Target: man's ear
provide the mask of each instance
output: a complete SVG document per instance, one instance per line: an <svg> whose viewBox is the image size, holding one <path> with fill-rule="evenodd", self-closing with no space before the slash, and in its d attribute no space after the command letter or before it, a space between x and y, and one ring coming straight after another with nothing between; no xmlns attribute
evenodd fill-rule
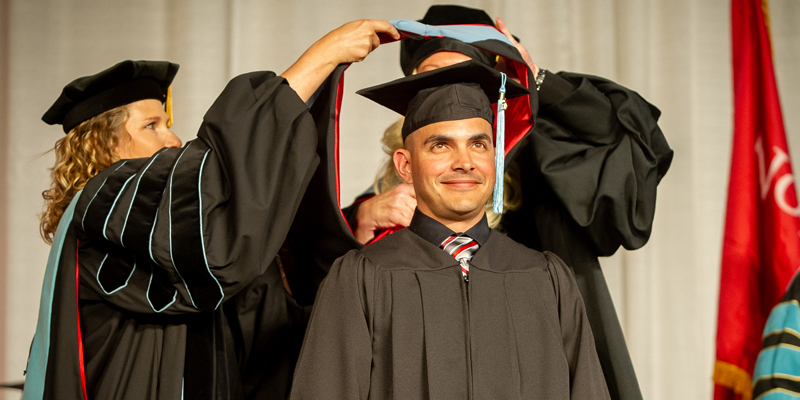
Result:
<svg viewBox="0 0 800 400"><path fill-rule="evenodd" d="M396 169L399 174L404 181L409 184L413 184L413 181L411 171L411 156L410 152L406 149L397 149L393 155L393 161Z"/></svg>

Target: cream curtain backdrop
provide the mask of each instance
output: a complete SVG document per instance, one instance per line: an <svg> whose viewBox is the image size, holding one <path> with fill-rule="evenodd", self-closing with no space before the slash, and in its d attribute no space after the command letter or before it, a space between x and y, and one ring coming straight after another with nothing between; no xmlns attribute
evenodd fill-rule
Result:
<svg viewBox="0 0 800 400"><path fill-rule="evenodd" d="M493 16L500 16L528 48L534 60L544 68L588 73L608 77L636 90L662 110L661 126L676 154L672 167L661 184L653 235L646 248L602 259L645 399L710 399L712 387L719 268L732 130L732 98L729 1L723 0L510 0L506 1L467 1L462 4L485 9ZM59 127L49 127L39 120L65 84L76 77L95 73L123 59L167 59L182 65L174 85L175 131L185 142L193 137L204 113L229 79L242 72L265 69L282 72L315 40L345 22L358 18L420 19L431 2L425 1L384 2L360 0L337 1L1 0L0 33L0 108L0 145L0 202L0 249L7 249L0 257L0 342L0 381L21 380L35 326L44 269L49 249L39 237L37 215L41 210L41 193L48 185L48 168L54 162L52 153L44 154L63 133ZM401 76L397 43L378 48L365 62L353 65L347 72L342 117L342 203L347 203L370 184L383 155L377 138L396 115L354 95L357 89ZM778 82L794 164L800 167L800 78L794 73L800 61L800 2L793 0L769 1ZM20 397L8 391L8 400Z"/></svg>

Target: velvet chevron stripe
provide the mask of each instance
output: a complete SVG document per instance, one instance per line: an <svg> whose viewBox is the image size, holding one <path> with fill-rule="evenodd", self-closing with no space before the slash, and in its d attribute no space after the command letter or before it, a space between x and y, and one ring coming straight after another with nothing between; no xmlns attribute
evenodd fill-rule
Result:
<svg viewBox="0 0 800 400"><path fill-rule="evenodd" d="M193 305L201 311L213 311L220 305L224 297L223 289L211 271L206 260L202 221L201 182L202 168L210 150L200 141L193 141L186 145L183 152L174 165L167 191L169 196L170 254L181 254L179 266L173 257L173 266L185 284ZM172 232L181 232L173 236Z"/></svg>
<svg viewBox="0 0 800 400"><path fill-rule="evenodd" d="M103 237L107 237L105 231L107 227L110 214L118 201L119 195L115 196L102 195L105 193L115 193L121 195L123 187L127 185L131 178L135 176L139 166L144 160L125 160L106 168L101 174L110 172L116 174L127 177L129 179L116 179L109 181L104 179L101 185L95 189L90 187L89 183L84 190L88 193L95 192L92 198L84 210L82 224L85 231L92 236ZM89 181L93 183L94 179Z"/></svg>
<svg viewBox="0 0 800 400"><path fill-rule="evenodd" d="M168 177L170 170L169 166L173 165L180 153L180 149L163 149L154 156L138 175L132 195L132 199L129 203L119 241L122 247L133 249L145 249L150 247L148 239L155 224L158 209ZM138 216L130 220L131 215Z"/></svg>

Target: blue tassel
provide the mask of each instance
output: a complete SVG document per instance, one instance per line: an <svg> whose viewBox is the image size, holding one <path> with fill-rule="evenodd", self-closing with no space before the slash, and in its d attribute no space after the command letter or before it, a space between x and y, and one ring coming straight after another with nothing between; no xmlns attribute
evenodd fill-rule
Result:
<svg viewBox="0 0 800 400"><path fill-rule="evenodd" d="M506 107L505 95L506 91L505 86L507 78L506 74L501 73L501 85L499 91L499 99L497 103L497 123L495 143L496 154L495 156L496 180L494 190L492 210L496 215L501 215L503 211L504 169L505 140L504 136L505 130L505 111Z"/></svg>

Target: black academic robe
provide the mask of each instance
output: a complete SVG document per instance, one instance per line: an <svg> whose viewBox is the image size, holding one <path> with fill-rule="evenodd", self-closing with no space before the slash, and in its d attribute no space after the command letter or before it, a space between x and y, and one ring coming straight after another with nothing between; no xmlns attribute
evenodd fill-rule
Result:
<svg viewBox="0 0 800 400"><path fill-rule="evenodd" d="M548 74L539 94L540 109L534 130L513 161L518 164L522 183L523 205L520 210L508 213L503 217L502 226L511 238L536 249L556 253L572 269L585 302L598 353L612 399L638 400L642 397L615 309L598 257L611 255L621 246L630 250L641 248L649 239L654 218L657 186L671 164L673 153L657 123L660 112L637 93L607 79L587 75L563 72L558 74Z"/></svg>
<svg viewBox="0 0 800 400"><path fill-rule="evenodd" d="M319 132L313 115L284 79L268 71L234 77L205 116L197 138L179 149L163 149L149 159L122 160L93 177L67 210L56 233L44 286L39 320L28 366L24 399L197 399L286 398L308 311L286 294L275 261L280 248L288 246L287 237L306 191L321 169L318 142L328 131Z"/></svg>
<svg viewBox="0 0 800 400"><path fill-rule="evenodd" d="M673 153L657 123L660 112L635 92L606 79L587 75L564 72L553 74L548 72L539 92L539 110L534 129L506 161L518 168L523 201L519 210L505 212L500 227L511 238L533 249L553 252L563 259L572 270L584 301L599 357L612 399L638 400L642 397L615 308L597 257L612 255L620 246L632 250L642 247L649 238L652 228L658 184L669 168ZM359 202L345 209L345 214L354 226Z"/></svg>
<svg viewBox="0 0 800 400"><path fill-rule="evenodd" d="M609 398L581 297L570 271L556 255L528 249L494 230L470 262L469 283L462 277L460 265L453 257L407 228L359 251L352 251L337 261L321 286L295 373L291 399L571 399L600 399Z"/></svg>

